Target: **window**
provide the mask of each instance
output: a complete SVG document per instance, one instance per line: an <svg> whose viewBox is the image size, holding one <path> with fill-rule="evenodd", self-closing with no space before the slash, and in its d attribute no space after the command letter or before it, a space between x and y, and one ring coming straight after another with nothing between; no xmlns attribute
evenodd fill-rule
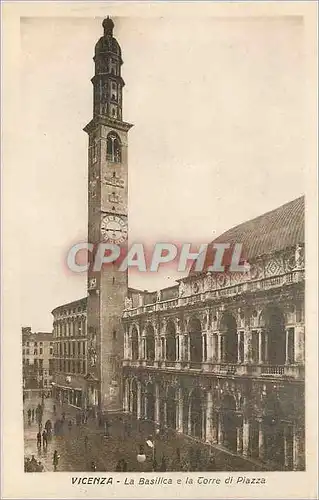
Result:
<svg viewBox="0 0 319 500"><path fill-rule="evenodd" d="M26 351L26 355L29 355L29 348L27 348Z"/></svg>
<svg viewBox="0 0 319 500"><path fill-rule="evenodd" d="M83 343L83 353L84 357L86 353L86 345L84 341Z"/></svg>
<svg viewBox="0 0 319 500"><path fill-rule="evenodd" d="M43 353L43 348L40 348L39 350L39 354L42 355Z"/></svg>
<svg viewBox="0 0 319 500"><path fill-rule="evenodd" d="M37 355L38 351L37 349L34 349L34 355Z"/></svg>
<svg viewBox="0 0 319 500"><path fill-rule="evenodd" d="M34 342L34 346L36 347L37 346L37 342Z"/></svg>
<svg viewBox="0 0 319 500"><path fill-rule="evenodd" d="M40 346L44 345L43 344L43 342L40 342Z"/></svg>
<svg viewBox="0 0 319 500"><path fill-rule="evenodd" d="M107 137L107 159L112 162L120 162L121 160L121 143L118 135L114 132L110 132Z"/></svg>

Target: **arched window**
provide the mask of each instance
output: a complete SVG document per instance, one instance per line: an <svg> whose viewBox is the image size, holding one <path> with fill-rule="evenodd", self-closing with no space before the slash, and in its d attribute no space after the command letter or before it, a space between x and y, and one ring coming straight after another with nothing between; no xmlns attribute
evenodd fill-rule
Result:
<svg viewBox="0 0 319 500"><path fill-rule="evenodd" d="M107 158L109 161L118 163L121 162L121 144L120 140L118 136L115 132L110 132L107 137Z"/></svg>

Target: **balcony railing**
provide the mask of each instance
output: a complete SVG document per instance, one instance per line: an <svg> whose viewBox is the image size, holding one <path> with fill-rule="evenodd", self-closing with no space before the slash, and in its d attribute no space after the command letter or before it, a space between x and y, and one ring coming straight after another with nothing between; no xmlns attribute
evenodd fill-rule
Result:
<svg viewBox="0 0 319 500"><path fill-rule="evenodd" d="M134 317L142 314L151 313L158 311L169 310L194 304L200 302L219 300L220 298L236 296L245 293L254 292L267 289L274 288L300 282L304 280L304 270L298 270L278 276L253 281L249 281L219 289L211 290L191 296L174 298L164 301L155 302L151 304L141 305L138 307L130 309L126 309L123 314L124 318Z"/></svg>
<svg viewBox="0 0 319 500"><path fill-rule="evenodd" d="M261 373L267 375L284 375L285 371L285 366L278 366L280 365L274 366L262 366L261 364L260 369L261 367Z"/></svg>
<svg viewBox="0 0 319 500"><path fill-rule="evenodd" d="M207 361L201 362L197 362L186 360L178 360L174 361L162 360L137 360L139 361L123 360L123 366L128 366L133 368L142 367L152 367L159 370L168 369L179 371L195 370L224 376L235 376L240 377L244 376L252 377L265 378L275 377L300 379L304 378L304 365L273 365L251 364L241 364L219 363Z"/></svg>

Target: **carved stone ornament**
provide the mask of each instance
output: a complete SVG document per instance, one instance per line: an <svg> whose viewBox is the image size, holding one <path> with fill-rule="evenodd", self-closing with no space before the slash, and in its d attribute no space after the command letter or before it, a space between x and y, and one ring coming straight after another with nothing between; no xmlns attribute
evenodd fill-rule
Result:
<svg viewBox="0 0 319 500"><path fill-rule="evenodd" d="M90 278L89 279L88 284L88 288L89 290L93 290L96 289L97 285L97 279L94 277Z"/></svg>
<svg viewBox="0 0 319 500"><path fill-rule="evenodd" d="M117 187L123 187L124 183L124 180L120 177L118 173L114 172L114 174L113 175L107 174L104 176L102 182L105 184Z"/></svg>
<svg viewBox="0 0 319 500"><path fill-rule="evenodd" d="M125 299L125 309L132 309L133 305L133 302L131 298L127 297Z"/></svg>

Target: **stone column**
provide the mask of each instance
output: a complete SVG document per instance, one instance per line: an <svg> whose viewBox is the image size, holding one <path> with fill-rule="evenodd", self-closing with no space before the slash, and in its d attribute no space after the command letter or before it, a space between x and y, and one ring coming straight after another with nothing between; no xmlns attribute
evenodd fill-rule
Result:
<svg viewBox="0 0 319 500"><path fill-rule="evenodd" d="M145 391L143 394L144 408L142 409L144 409L143 413L142 418L145 419L147 418L148 408L148 399L147 394Z"/></svg>
<svg viewBox="0 0 319 500"><path fill-rule="evenodd" d="M223 445L224 439L223 419L223 418L221 413L219 413L218 416L218 443L219 445Z"/></svg>
<svg viewBox="0 0 319 500"><path fill-rule="evenodd" d="M288 431L287 424L285 424L284 427L284 463L285 469L288 469L289 467L289 452L288 435ZM287 336L288 331L287 333L286 331L286 340L288 335ZM287 350L286 353L287 355ZM287 357L286 358L287 360Z"/></svg>
<svg viewBox="0 0 319 500"><path fill-rule="evenodd" d="M177 430L179 433L183 433L183 392L181 388L179 388L177 392L178 396L178 411L177 426Z"/></svg>
<svg viewBox="0 0 319 500"><path fill-rule="evenodd" d="M144 338L142 336L138 335L138 357L139 359L143 359L143 352L144 346L143 348L144 342Z"/></svg>
<svg viewBox="0 0 319 500"><path fill-rule="evenodd" d="M165 400L167 399L163 400L163 404L164 412L163 410L164 416L164 426L167 427L167 400Z"/></svg>
<svg viewBox="0 0 319 500"><path fill-rule="evenodd" d="M124 401L124 411L129 411L129 385L127 380L125 380Z"/></svg>
<svg viewBox="0 0 319 500"><path fill-rule="evenodd" d="M268 363L268 340L269 342L268 336L268 332L266 331L264 331L264 362Z"/></svg>
<svg viewBox="0 0 319 500"><path fill-rule="evenodd" d="M289 329L286 329L285 332L285 364L289 364Z"/></svg>
<svg viewBox="0 0 319 500"><path fill-rule="evenodd" d="M304 448L304 436L302 431L299 425L295 423L293 431L293 470L296 471L304 470L305 465Z"/></svg>
<svg viewBox="0 0 319 500"><path fill-rule="evenodd" d="M141 417L141 401L142 397L141 390L141 383L139 382L137 382L137 419L140 419Z"/></svg>
<svg viewBox="0 0 319 500"><path fill-rule="evenodd" d="M189 401L188 408L188 425L187 434L190 435L191 435L192 426L191 425L191 404Z"/></svg>
<svg viewBox="0 0 319 500"><path fill-rule="evenodd" d="M187 360L189 361L191 360L190 349L190 334L188 334L187 337Z"/></svg>
<svg viewBox="0 0 319 500"><path fill-rule="evenodd" d="M243 424L243 455L247 457L249 453L249 442L250 426L249 421L247 417L244 417Z"/></svg>
<svg viewBox="0 0 319 500"><path fill-rule="evenodd" d="M295 328L295 333L294 337L295 337L294 341L295 343L294 347L295 355L295 359L294 361L299 364L304 364L305 360L304 353L304 326L302 325L296 325Z"/></svg>
<svg viewBox="0 0 319 500"><path fill-rule="evenodd" d="M213 404L212 395L211 391L208 391L207 394L206 414L206 433L205 431L206 437L206 441L211 443L212 439L212 416Z"/></svg>
<svg viewBox="0 0 319 500"><path fill-rule="evenodd" d="M237 452L238 454L242 454L243 452L243 427L239 426L237 428Z"/></svg>
<svg viewBox="0 0 319 500"><path fill-rule="evenodd" d="M263 338L263 332L261 328L258 332L258 360L259 364L262 364L263 362L262 342Z"/></svg>
<svg viewBox="0 0 319 500"><path fill-rule="evenodd" d="M245 330L244 335L244 363L247 364L251 362L252 360L251 350L252 338L252 334L250 330Z"/></svg>
<svg viewBox="0 0 319 500"><path fill-rule="evenodd" d="M204 362L206 361L205 348L205 343L206 345L206 354L207 352L207 339L206 332L202 332L202 362Z"/></svg>
<svg viewBox="0 0 319 500"><path fill-rule="evenodd" d="M223 355L222 350L222 334L219 332L218 331L217 338L217 362L220 363L222 362Z"/></svg>
<svg viewBox="0 0 319 500"><path fill-rule="evenodd" d="M213 444L217 444L218 442L218 417L216 413L214 412L212 416L212 442Z"/></svg>
<svg viewBox="0 0 319 500"><path fill-rule="evenodd" d="M184 358L184 336L185 335L181 334L178 336L179 340L179 359L181 362Z"/></svg>
<svg viewBox="0 0 319 500"><path fill-rule="evenodd" d="M242 363L240 350L241 342L241 332L237 332L237 363Z"/></svg>
<svg viewBox="0 0 319 500"><path fill-rule="evenodd" d="M217 346L218 346L217 336L214 332L211 336L211 356L212 362L217 362L218 358Z"/></svg>
<svg viewBox="0 0 319 500"><path fill-rule="evenodd" d="M259 451L259 459L262 460L264 459L265 452L264 435L264 430L262 421L259 421L259 437L258 441Z"/></svg>
<svg viewBox="0 0 319 500"><path fill-rule="evenodd" d="M155 420L156 424L160 425L160 402L159 391L159 387L158 383L155 383Z"/></svg>

